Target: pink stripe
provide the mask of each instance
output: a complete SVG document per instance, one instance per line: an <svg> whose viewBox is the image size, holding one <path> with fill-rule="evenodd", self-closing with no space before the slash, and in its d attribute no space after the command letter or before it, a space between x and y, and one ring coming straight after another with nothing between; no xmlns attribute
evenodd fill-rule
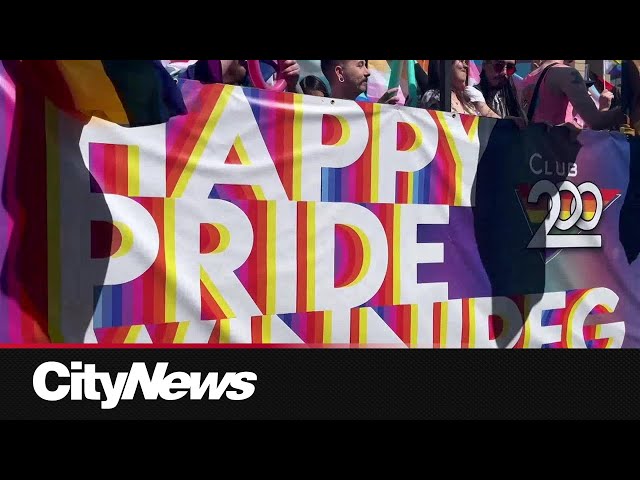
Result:
<svg viewBox="0 0 640 480"><path fill-rule="evenodd" d="M90 171L102 190L105 188L105 148L104 144L90 143L89 147L90 163Z"/></svg>
<svg viewBox="0 0 640 480"><path fill-rule="evenodd" d="M445 172L443 171L444 163L444 157L440 154L436 154L433 162L431 163L432 167L430 174L430 196L429 203L434 204L447 204L446 191Z"/></svg>

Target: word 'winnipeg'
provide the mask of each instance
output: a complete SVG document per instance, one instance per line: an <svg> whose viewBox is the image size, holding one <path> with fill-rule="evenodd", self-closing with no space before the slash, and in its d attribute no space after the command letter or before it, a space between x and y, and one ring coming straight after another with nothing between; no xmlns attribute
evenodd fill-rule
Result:
<svg viewBox="0 0 640 480"><path fill-rule="evenodd" d="M144 362L134 362L128 372L118 372L114 380L109 372L96 372L95 364L83 364L78 361L72 361L70 369L60 362L48 361L37 367L33 375L33 389L40 398L49 401L59 401L70 395L71 400L89 400L100 401L101 409L114 409L121 400L132 400L140 386L145 400L157 400L158 396L164 400L171 401L185 397L188 392L190 400L202 400L208 390L208 400L219 400L224 393L229 400L244 400L252 396L256 388L251 382L257 381L257 375L252 372L227 372L220 380L218 372L209 372L203 380L200 372L173 372L167 375L168 362L157 362L151 377ZM47 377L51 373L57 377L53 385L47 385ZM96 389L97 382L102 386L103 394ZM68 383L62 379L69 379Z"/></svg>

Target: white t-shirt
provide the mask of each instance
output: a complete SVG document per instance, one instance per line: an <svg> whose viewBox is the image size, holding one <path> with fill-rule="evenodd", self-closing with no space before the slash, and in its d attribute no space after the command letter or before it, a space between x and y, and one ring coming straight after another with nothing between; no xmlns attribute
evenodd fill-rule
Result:
<svg viewBox="0 0 640 480"><path fill-rule="evenodd" d="M481 102L486 103L485 99L482 92L478 89L474 87L470 86L466 86L468 87L465 87L465 94L470 98L471 102L475 103L476 102Z"/></svg>

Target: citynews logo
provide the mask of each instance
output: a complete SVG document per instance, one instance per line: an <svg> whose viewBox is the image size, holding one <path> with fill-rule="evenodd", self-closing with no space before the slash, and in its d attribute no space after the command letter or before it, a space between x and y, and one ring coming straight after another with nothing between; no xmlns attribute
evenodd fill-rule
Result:
<svg viewBox="0 0 640 480"><path fill-rule="evenodd" d="M145 400L156 400L160 398L167 401L179 400L188 394L190 400L202 400L208 391L208 400L218 400L224 395L231 400L245 400L252 396L256 388L251 382L257 381L257 375L252 372L225 372L221 379L219 372L210 372L202 379L202 372L173 372L167 375L168 362L160 362L156 364L151 377L144 362L133 362L128 372L117 372L114 380L109 372L96 372L95 364L84 364L79 361L72 361L70 367L56 361L48 361L38 366L33 375L33 389L40 398L47 401L59 401L70 395L71 400L87 400L100 401L100 409L114 409L121 400L132 400L140 387ZM97 384L101 385L103 393L96 389ZM47 386L47 375L58 378L50 378Z"/></svg>

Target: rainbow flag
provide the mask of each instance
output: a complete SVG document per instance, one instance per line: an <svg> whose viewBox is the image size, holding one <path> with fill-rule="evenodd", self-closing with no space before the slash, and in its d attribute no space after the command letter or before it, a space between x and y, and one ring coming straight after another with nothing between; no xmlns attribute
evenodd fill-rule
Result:
<svg viewBox="0 0 640 480"><path fill-rule="evenodd" d="M159 60L22 60L19 65L31 85L37 88L58 107L66 111L90 117L95 116L128 127L134 127L164 123L174 116L186 114L187 110L178 86Z"/></svg>

